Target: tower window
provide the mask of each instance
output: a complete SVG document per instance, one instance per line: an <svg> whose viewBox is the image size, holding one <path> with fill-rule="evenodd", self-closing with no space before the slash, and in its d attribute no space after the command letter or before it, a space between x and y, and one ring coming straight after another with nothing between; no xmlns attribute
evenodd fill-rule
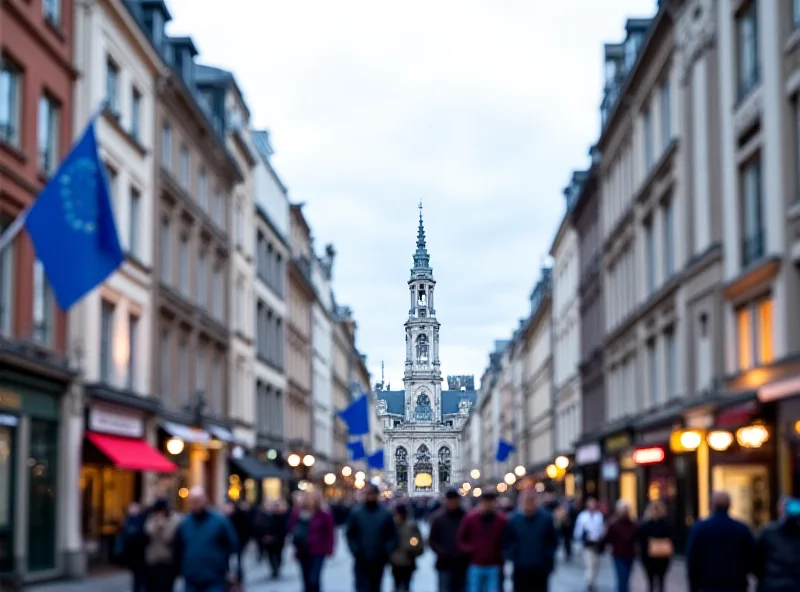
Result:
<svg viewBox="0 0 800 592"><path fill-rule="evenodd" d="M423 393L418 397L415 412L415 417L417 421L432 421L432 411L431 402L429 396Z"/></svg>
<svg viewBox="0 0 800 592"><path fill-rule="evenodd" d="M420 289L418 295L418 303L417 301L418 306L426 306L427 304L427 299L425 291L422 289Z"/></svg>
<svg viewBox="0 0 800 592"><path fill-rule="evenodd" d="M417 337L416 342L416 346L417 362L427 362L429 358L429 348L428 339L426 335L422 334Z"/></svg>

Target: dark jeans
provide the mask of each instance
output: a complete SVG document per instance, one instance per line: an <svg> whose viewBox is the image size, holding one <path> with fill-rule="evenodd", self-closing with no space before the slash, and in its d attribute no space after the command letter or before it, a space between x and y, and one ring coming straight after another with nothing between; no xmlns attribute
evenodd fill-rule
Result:
<svg viewBox="0 0 800 592"><path fill-rule="evenodd" d="M381 592L381 588L384 572L385 564L365 563L356 563L354 570L356 592Z"/></svg>
<svg viewBox="0 0 800 592"><path fill-rule="evenodd" d="M439 592L465 592L466 586L466 569L460 570L440 570L438 573Z"/></svg>
<svg viewBox="0 0 800 592"><path fill-rule="evenodd" d="M324 556L316 555L300 555L298 559L302 572L304 585L304 592L320 592L321 584L321 576L325 558Z"/></svg>
<svg viewBox="0 0 800 592"><path fill-rule="evenodd" d="M173 592L176 575L175 567L170 564L154 564L147 567L145 588L147 592Z"/></svg>
<svg viewBox="0 0 800 592"><path fill-rule="evenodd" d="M513 580L514 592L548 592L549 578L549 573L540 571L528 569L521 569L515 568L513 574Z"/></svg>
<svg viewBox="0 0 800 592"><path fill-rule="evenodd" d="M414 567L402 567L392 566L392 572L394 583L395 592L409 592L414 569Z"/></svg>
<svg viewBox="0 0 800 592"><path fill-rule="evenodd" d="M630 582L633 566L633 560L614 557L613 560L617 583L617 592L630 592Z"/></svg>
<svg viewBox="0 0 800 592"><path fill-rule="evenodd" d="M665 573L658 573L648 572L647 577L649 584L649 592L666 592L666 578Z"/></svg>
<svg viewBox="0 0 800 592"><path fill-rule="evenodd" d="M564 547L565 555L566 560L571 560L572 556L572 549L573 543L572 532L563 531L562 538Z"/></svg>
<svg viewBox="0 0 800 592"><path fill-rule="evenodd" d="M279 576L282 565L283 552L284 544L278 545L269 545L263 548L263 553L266 557L270 567L272 577L276 578Z"/></svg>

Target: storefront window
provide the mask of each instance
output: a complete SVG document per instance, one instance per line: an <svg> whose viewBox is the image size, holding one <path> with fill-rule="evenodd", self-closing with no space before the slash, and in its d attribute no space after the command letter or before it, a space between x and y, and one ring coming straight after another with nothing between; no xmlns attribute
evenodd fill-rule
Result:
<svg viewBox="0 0 800 592"><path fill-rule="evenodd" d="M731 495L731 505L730 512L731 516L746 523L755 530L759 530L770 521L770 507L769 474L766 466L754 465L719 465L714 467L712 471L712 486L714 490L725 491Z"/></svg>
<svg viewBox="0 0 800 592"><path fill-rule="evenodd" d="M58 445L58 423L33 419L31 425L30 456L28 460L29 490L28 567L31 572L55 569L56 517L56 493Z"/></svg>
<svg viewBox="0 0 800 592"><path fill-rule="evenodd" d="M13 516L12 497L14 485L13 472L13 428L7 427L0 427L0 573L13 571Z"/></svg>

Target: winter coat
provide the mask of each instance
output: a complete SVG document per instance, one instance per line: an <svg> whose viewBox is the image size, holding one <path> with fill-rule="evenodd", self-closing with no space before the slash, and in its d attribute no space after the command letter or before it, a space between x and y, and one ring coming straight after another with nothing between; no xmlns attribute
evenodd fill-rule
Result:
<svg viewBox="0 0 800 592"><path fill-rule="evenodd" d="M785 519L768 525L762 533L757 544L755 573L759 578L759 592L797 592L800 588L800 523L795 519Z"/></svg>
<svg viewBox="0 0 800 592"><path fill-rule="evenodd" d="M425 546L421 532L417 524L412 520L408 519L397 526L398 535L398 544L394 551L390 555L389 562L393 567L412 568L416 567L416 558L420 556L424 551Z"/></svg>

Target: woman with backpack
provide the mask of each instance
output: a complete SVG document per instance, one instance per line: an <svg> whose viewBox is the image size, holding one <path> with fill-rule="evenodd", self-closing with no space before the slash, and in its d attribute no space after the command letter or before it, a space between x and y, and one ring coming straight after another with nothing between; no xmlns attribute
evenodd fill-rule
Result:
<svg viewBox="0 0 800 592"><path fill-rule="evenodd" d="M304 586L304 592L320 592L322 571L325 559L333 554L335 534L335 523L331 512L322 505L322 498L319 492L315 491L304 494L293 509L289 520L288 531L291 536L297 559L302 571Z"/></svg>

